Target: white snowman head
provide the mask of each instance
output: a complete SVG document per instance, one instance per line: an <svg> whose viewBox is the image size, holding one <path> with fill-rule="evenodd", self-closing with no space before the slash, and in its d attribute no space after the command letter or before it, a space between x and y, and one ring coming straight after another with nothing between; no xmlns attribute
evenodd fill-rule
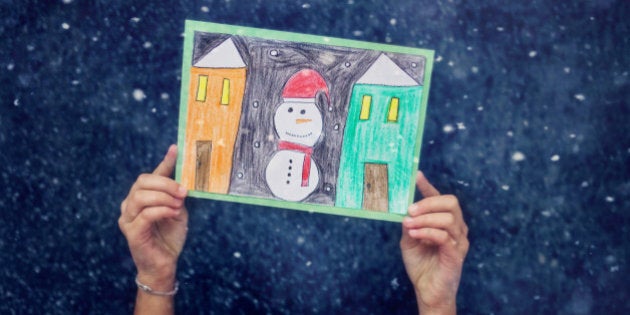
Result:
<svg viewBox="0 0 630 315"><path fill-rule="evenodd" d="M295 143L307 146L314 146L321 135L323 126L322 115L316 103L323 92L328 100L328 89L324 80L317 71L310 69L304 69L294 74L286 83L282 95L283 99L283 103L279 105L275 112L274 119L275 128L281 140Z"/></svg>
<svg viewBox="0 0 630 315"><path fill-rule="evenodd" d="M322 132L322 115L314 102L307 102L289 101L285 100L277 109L274 117L274 121L278 135L281 140L287 141L308 146L313 146L319 138Z"/></svg>

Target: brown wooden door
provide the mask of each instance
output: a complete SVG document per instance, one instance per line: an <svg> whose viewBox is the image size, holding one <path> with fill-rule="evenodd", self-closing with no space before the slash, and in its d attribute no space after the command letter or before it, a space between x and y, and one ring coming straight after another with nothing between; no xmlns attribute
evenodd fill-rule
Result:
<svg viewBox="0 0 630 315"><path fill-rule="evenodd" d="M196 141L196 162L195 185L195 190L200 191L209 191L210 170L210 166L212 149L212 141Z"/></svg>
<svg viewBox="0 0 630 315"><path fill-rule="evenodd" d="M388 170L386 164L382 164L366 163L364 169L363 203L362 208L364 209L377 211L388 212Z"/></svg>

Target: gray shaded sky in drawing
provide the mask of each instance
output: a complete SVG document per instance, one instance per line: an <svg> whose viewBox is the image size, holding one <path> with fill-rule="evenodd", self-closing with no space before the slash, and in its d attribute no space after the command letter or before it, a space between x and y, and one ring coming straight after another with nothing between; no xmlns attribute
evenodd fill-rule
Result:
<svg viewBox="0 0 630 315"><path fill-rule="evenodd" d="M378 51L302 43L212 33L196 32L193 53L193 64L228 37L232 38L247 67L246 90L243 101L243 109L238 131L229 194L274 198L265 181L265 170L267 165L277 148L278 137L275 132L273 121L275 111L282 101L281 93L286 82L294 73L306 68L313 69L320 73L328 85L330 96L330 104L317 104L323 116L323 133L315 147L312 157L320 169L320 182L317 189L302 202L330 205L334 205L335 195L343 133L353 84L362 76L382 52ZM386 53L396 64L422 85L424 77L425 59L421 56L402 54Z"/></svg>

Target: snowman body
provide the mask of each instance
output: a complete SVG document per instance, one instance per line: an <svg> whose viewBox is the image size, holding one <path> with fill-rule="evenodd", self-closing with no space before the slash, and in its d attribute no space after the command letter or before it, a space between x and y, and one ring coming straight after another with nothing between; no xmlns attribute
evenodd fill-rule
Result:
<svg viewBox="0 0 630 315"><path fill-rule="evenodd" d="M319 182L319 170L315 162L311 158L310 163L310 171L308 179L308 185L302 187L302 175L304 167L303 162L305 159L305 154L300 152L289 150L282 150L275 153L269 163L266 170L266 179L269 187L274 195L279 198L290 201L301 201L310 195L315 189Z"/></svg>
<svg viewBox="0 0 630 315"><path fill-rule="evenodd" d="M275 129L279 138L278 151L274 153L267 166L265 174L267 184L274 196L289 201L301 201L310 195L317 187L319 183L319 169L316 162L312 158L313 147L317 142L322 133L322 116L313 98L308 99L286 99L276 110L274 117Z"/></svg>

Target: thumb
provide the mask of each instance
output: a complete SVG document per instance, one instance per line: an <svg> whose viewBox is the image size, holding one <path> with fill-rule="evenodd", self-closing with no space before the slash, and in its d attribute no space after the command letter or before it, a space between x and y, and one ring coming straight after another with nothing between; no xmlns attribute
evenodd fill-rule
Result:
<svg viewBox="0 0 630 315"><path fill-rule="evenodd" d="M170 177L174 170L177 158L177 146L173 144L169 148L161 163L157 167L153 172L153 174L162 176L166 177Z"/></svg>
<svg viewBox="0 0 630 315"><path fill-rule="evenodd" d="M418 171L417 174L416 178L416 182L418 189L421 193L424 198L426 198L440 195L440 193L428 180L421 171Z"/></svg>

